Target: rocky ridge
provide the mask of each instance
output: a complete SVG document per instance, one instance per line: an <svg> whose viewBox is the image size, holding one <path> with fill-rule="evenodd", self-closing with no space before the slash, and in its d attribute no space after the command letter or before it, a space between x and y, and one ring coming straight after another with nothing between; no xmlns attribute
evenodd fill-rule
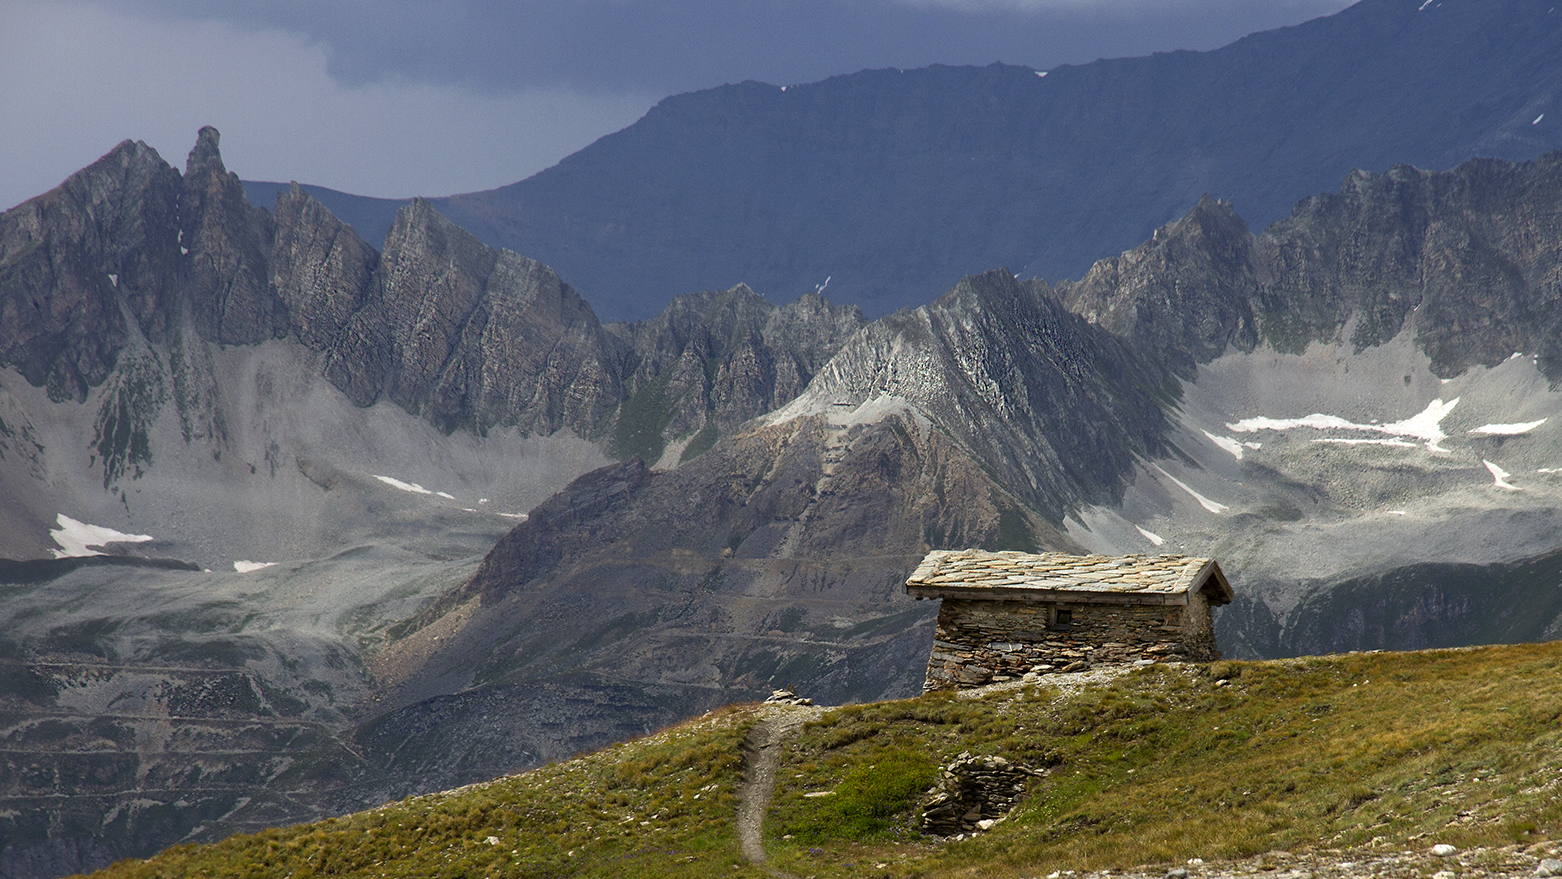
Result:
<svg viewBox="0 0 1562 879"><path fill-rule="evenodd" d="M464 766L401 745L411 728L428 737L474 731L464 720L409 726L363 663L416 610L468 578L480 559L536 503L617 452L622 409L648 385L661 388L642 444L691 457L723 431L796 392L862 317L814 297L780 308L745 289L696 295L658 324L601 326L581 299L545 265L483 246L422 202L404 210L384 256L300 189L285 190L270 213L235 199L237 179L222 168L216 131L203 128L183 176L143 144L125 142L53 191L0 215L0 493L0 555L38 561L5 566L0 661L17 670L19 685L0 689L0 739L15 746L0 769L0 876L48 876L90 868L171 843L333 814L433 786L453 773L467 780L590 749L681 717L666 690L597 682L590 694L567 682L512 688L498 704L531 712ZM419 717L472 708L478 726L489 702L452 700L435 687ZM42 560L60 552L112 552L133 558L90 565Z"/></svg>
<svg viewBox="0 0 1562 879"><path fill-rule="evenodd" d="M582 437L620 458L637 454L654 461L670 443L677 454L693 456L740 423L791 399L863 319L856 308L834 306L814 295L780 308L744 288L684 296L653 322L604 326L575 292L548 267L519 255L486 247L421 200L401 209L383 256L297 186L279 193L274 214L246 204L238 178L223 168L215 129L203 128L182 176L142 143L125 142L59 187L0 216L0 361L56 399L96 405L94 462L106 488L121 496L173 449L153 449L151 427L165 407L177 413L184 442L219 458L230 446L231 402L217 386L218 346L251 346L277 339L295 340L318 361L309 366L360 408L386 401L450 434L511 430L526 435Z"/></svg>
<svg viewBox="0 0 1562 879"><path fill-rule="evenodd" d="M264 216L234 203L210 134L203 133L183 178L131 143L53 192L0 217L0 308L16 373L0 394L0 472L22 511L4 513L37 532L60 510L26 506L57 498L162 520L182 534L230 513L171 501L171 485L222 475L226 505L277 504L268 523L290 518L304 565L254 576L312 599L309 622L272 623L269 592L234 582L231 602L190 570L177 615L141 608L136 596L175 600L153 570L109 607L92 597L121 578L85 568L29 592L38 607L67 586L81 594L69 619L20 626L7 653L47 684L5 697L12 739L40 743L42 713L64 711L63 733L39 765L72 767L95 710L142 686L133 673L189 650L182 620L207 628L189 675L216 680L260 728L307 726L314 758L297 771L258 772L167 822L169 840L324 813L354 799L438 789L594 747L731 699L793 684L827 702L915 693L931 635L931 612L901 595L901 581L930 547L1132 550L1189 543L1220 559L1240 591L1277 579L1255 556L1279 557L1319 533L1339 560L1394 537L1396 555L1460 551L1456 528L1504 565L1547 538L1547 412L1562 412L1544 373L1558 243L1555 156L1518 166L1476 162L1452 172L1363 175L1255 238L1229 206L1210 199L1136 249L1057 289L1000 270L968 278L938 302L862 327L860 313L811 296L779 308L742 288L687 296L654 322L604 326L546 266L482 246L424 203L405 208L383 256L299 192ZM1311 406L1313 395L1367 402L1345 429L1385 441L1366 467L1325 457L1311 437L1249 439L1235 427L1259 401ZM1222 640L1269 651L1306 629L1296 583L1279 602L1250 604L1228 618ZM34 826L10 837L9 863L79 865L129 852ZM365 546L397 546L349 613L328 598ZM91 478L38 492L81 432L91 435ZM529 517L515 529L480 512L480 493L504 484ZM279 660L302 625L322 660L302 682ZM155 699L125 723L127 741L179 714ZM387 482L367 468L431 457L426 476ZM1467 401L1442 427L1410 416L1456 393ZM164 257L190 262L165 283L137 268ZM306 429L338 458L307 455L288 437ZM1521 493L1492 484L1492 465L1529 486ZM1474 603L1445 602L1425 613L1483 613ZM346 777L328 771L345 752L362 759ZM185 545L162 537L144 548L174 555ZM132 782L94 795L145 797ZM168 787L168 803L191 802L184 782Z"/></svg>

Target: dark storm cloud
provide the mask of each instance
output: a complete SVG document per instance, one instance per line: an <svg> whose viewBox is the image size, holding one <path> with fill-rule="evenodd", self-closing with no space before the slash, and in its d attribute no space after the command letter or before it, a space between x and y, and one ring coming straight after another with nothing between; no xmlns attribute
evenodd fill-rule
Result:
<svg viewBox="0 0 1562 879"><path fill-rule="evenodd" d="M132 0L145 11L172 17L222 20L246 26L287 30L325 46L333 77L346 84L404 80L454 85L486 93L561 86L594 91L677 92L750 78L786 85L866 68L1006 62L1042 67L1179 48L1208 49L1251 32L1294 23L1343 8L1343 0L888 0L681 0L672 3L643 0L498 0L307 2L300 0L218 3L183 0Z"/></svg>

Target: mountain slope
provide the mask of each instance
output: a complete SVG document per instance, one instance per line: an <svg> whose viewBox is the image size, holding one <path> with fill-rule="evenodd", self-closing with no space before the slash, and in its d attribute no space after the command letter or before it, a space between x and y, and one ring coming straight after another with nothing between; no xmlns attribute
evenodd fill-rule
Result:
<svg viewBox="0 0 1562 879"><path fill-rule="evenodd" d="M1179 52L1038 71L1012 66L868 71L785 88L750 82L667 98L635 124L514 185L435 201L443 213L487 242L524 252L555 267L611 318L647 319L679 292L744 283L783 302L828 281L830 295L876 316L921 304L965 275L1007 265L1026 275L1076 278L1096 260L1125 250L1191 208L1205 192L1220 195L1257 227L1284 217L1297 195L1333 189L1354 167L1380 171L1397 162L1444 170L1476 155L1525 160L1562 145L1562 30L1549 0L1366 0L1336 15L1249 37L1208 53Z"/></svg>
<svg viewBox="0 0 1562 879"><path fill-rule="evenodd" d="M1281 870L1331 876L1420 876L1451 868L1482 876L1533 876L1543 858L1555 857L1562 818L1556 799L1559 648L1555 644L1475 650L1345 656L1136 670L1104 681L1065 676L1070 686L997 687L962 699L945 694L834 709L780 743L775 798L762 819L768 864L748 863L738 842L739 788L746 762L756 760L756 728L800 710L781 706L737 706L593 754L471 787L390 804L341 819L240 837L114 866L103 877L217 877L313 870L347 876L522 875L766 876L781 872L812 875L1025 876L1060 872L1154 878L1181 864L1211 877L1248 876ZM989 831L942 839L919 832L924 799L945 765L973 753L1029 766L1017 807ZM1433 845L1451 845L1453 853L1433 855Z"/></svg>
<svg viewBox="0 0 1562 879"><path fill-rule="evenodd" d="M0 868L40 874L269 823L291 822L565 757L785 682L832 701L916 692L934 608L907 600L898 585L927 548L966 546L1188 552L1219 557L1242 598L1219 622L1225 649L1248 655L1318 647L1357 649L1390 632L1431 642L1553 632L1543 594L1559 528L1555 330L1562 160L1469 162L1452 171L1358 174L1255 237L1230 204L1208 198L1137 247L1055 287L998 270L968 277L937 302L865 325L860 311L809 295L781 308L743 287L683 296L653 321L607 326L541 263L486 247L423 202L404 207L384 254L291 187L269 213L243 205L205 130L182 176L140 145L125 144L59 189L0 216L0 317L9 341L0 378L0 541L25 563L5 566L4 655L24 685L0 695L8 760L5 841ZM179 557L199 564L76 565L42 556L98 551ZM1525 604L1523 626L1476 597L1485 581ZM1361 603L1359 625L1332 625L1337 596ZM89 779L58 797L51 778Z"/></svg>

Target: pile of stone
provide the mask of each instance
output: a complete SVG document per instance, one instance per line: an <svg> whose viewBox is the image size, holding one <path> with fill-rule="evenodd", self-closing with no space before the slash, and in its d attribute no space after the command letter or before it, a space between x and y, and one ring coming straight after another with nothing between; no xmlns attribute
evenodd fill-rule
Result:
<svg viewBox="0 0 1562 879"><path fill-rule="evenodd" d="M813 705L812 699L798 696L795 691L790 688L776 689L765 701L766 704L778 704L808 706Z"/></svg>
<svg viewBox="0 0 1562 879"><path fill-rule="evenodd" d="M924 801L922 831L928 834L947 837L987 830L1006 817L1025 792L1027 778L1042 774L1033 769L998 756L973 756L964 752L941 770L939 779Z"/></svg>

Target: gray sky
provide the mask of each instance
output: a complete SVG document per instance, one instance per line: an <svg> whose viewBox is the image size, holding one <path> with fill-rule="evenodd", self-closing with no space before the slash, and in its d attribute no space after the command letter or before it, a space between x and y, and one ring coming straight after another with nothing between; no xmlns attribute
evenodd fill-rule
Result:
<svg viewBox="0 0 1562 879"><path fill-rule="evenodd" d="M1041 68L1158 51L1215 48L1252 31L1293 24L1346 7L1348 0L509 0L118 0L0 0L0 210L47 190L127 137L146 141L179 168L203 123L219 127L227 166L247 179L296 180L376 196L440 195L490 188L524 178L598 138L631 123L665 95L751 79L788 85L867 68L1005 62Z"/></svg>

